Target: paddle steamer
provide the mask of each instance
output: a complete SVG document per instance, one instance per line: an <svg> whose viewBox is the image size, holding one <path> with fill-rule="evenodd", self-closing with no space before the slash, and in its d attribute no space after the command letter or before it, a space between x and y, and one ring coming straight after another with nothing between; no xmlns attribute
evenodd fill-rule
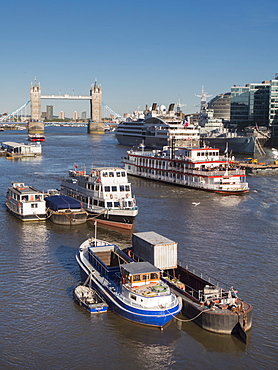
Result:
<svg viewBox="0 0 278 370"><path fill-rule="evenodd" d="M248 183L246 181L246 174L245 170L236 165L234 161L224 156L220 156L219 149L206 147L190 148L184 148L164 147L163 150L145 150L143 145L137 149L129 150L124 158L122 158L122 162L128 174L152 180L161 181L175 185L225 194L238 194L245 193L249 191Z"/></svg>

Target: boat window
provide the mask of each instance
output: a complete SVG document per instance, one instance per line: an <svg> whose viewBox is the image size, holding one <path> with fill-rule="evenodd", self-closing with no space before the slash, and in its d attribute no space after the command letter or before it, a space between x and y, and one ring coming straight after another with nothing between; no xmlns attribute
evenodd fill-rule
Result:
<svg viewBox="0 0 278 370"><path fill-rule="evenodd" d="M124 191L124 185L120 185L119 189L120 187L120 191Z"/></svg>
<svg viewBox="0 0 278 370"><path fill-rule="evenodd" d="M35 200L40 201L41 200L41 196L39 195L35 195Z"/></svg>
<svg viewBox="0 0 278 370"><path fill-rule="evenodd" d="M148 274L144 274L143 276L143 280L148 280L149 279L149 275Z"/></svg>
<svg viewBox="0 0 278 370"><path fill-rule="evenodd" d="M93 204L96 205L97 205L97 200L95 198Z"/></svg>
<svg viewBox="0 0 278 370"><path fill-rule="evenodd" d="M28 201L28 196L26 195L27 196L22 196L22 201Z"/></svg>
<svg viewBox="0 0 278 370"><path fill-rule="evenodd" d="M103 172L102 175L104 177L108 177L108 173L107 172Z"/></svg>
<svg viewBox="0 0 278 370"><path fill-rule="evenodd" d="M136 300L136 296L131 294L130 293L130 298L134 300Z"/></svg>
<svg viewBox="0 0 278 370"><path fill-rule="evenodd" d="M109 172L109 177L114 177L114 172Z"/></svg>
<svg viewBox="0 0 278 370"><path fill-rule="evenodd" d="M117 186L112 186L112 192L116 192L117 190Z"/></svg>
<svg viewBox="0 0 278 370"><path fill-rule="evenodd" d="M108 208L112 208L113 205L112 202L107 202L107 206Z"/></svg>
<svg viewBox="0 0 278 370"><path fill-rule="evenodd" d="M104 186L104 191L106 192L110 192L110 186Z"/></svg>
<svg viewBox="0 0 278 370"><path fill-rule="evenodd" d="M140 281L141 279L140 275L133 275L133 279L131 280L136 281Z"/></svg>
<svg viewBox="0 0 278 370"><path fill-rule="evenodd" d="M121 172L121 176L124 177L126 176L126 173L125 172Z"/></svg>
<svg viewBox="0 0 278 370"><path fill-rule="evenodd" d="M128 204L129 207L133 207L133 201L129 201Z"/></svg>
<svg viewBox="0 0 278 370"><path fill-rule="evenodd" d="M99 184L95 185L95 191L99 191L99 185L97 185Z"/></svg>
<svg viewBox="0 0 278 370"><path fill-rule="evenodd" d="M150 275L151 279L159 279L159 277L158 273L151 273L151 277Z"/></svg>
<svg viewBox="0 0 278 370"><path fill-rule="evenodd" d="M118 208L120 205L120 203L118 202L114 202L114 207Z"/></svg>
<svg viewBox="0 0 278 370"><path fill-rule="evenodd" d="M31 208L38 208L38 204L36 203L32 203L31 206Z"/></svg>
<svg viewBox="0 0 278 370"><path fill-rule="evenodd" d="M105 206L104 201L100 201L99 204L100 207L104 207Z"/></svg>
<svg viewBox="0 0 278 370"><path fill-rule="evenodd" d="M121 173L120 175L120 172L116 172L116 176L119 177L120 177Z"/></svg>
<svg viewBox="0 0 278 370"><path fill-rule="evenodd" d="M130 191L130 186L128 185L125 186L125 191Z"/></svg>

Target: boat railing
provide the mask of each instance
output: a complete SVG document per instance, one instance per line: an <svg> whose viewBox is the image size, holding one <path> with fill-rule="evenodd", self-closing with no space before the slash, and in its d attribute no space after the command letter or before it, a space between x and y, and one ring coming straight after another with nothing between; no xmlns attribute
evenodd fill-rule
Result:
<svg viewBox="0 0 278 370"><path fill-rule="evenodd" d="M237 175L243 176L246 174L245 170L240 169L236 168L235 169L227 168L229 169L224 168L220 170L208 169L208 168L197 170L189 167L189 168L182 169L184 168L178 168L174 166L169 166L168 169L169 170L177 172L182 173L186 172L194 175L201 175L217 176L221 177L226 175L229 176L233 176ZM152 168L155 170L160 170L160 168Z"/></svg>
<svg viewBox="0 0 278 370"><path fill-rule="evenodd" d="M188 271L202 279L206 281L217 288L219 288L221 284L221 286L224 290L228 290L232 287L231 286L224 282L220 280L215 278L208 274L198 270L195 268L186 264L185 267L180 260L178 263L181 267L182 266Z"/></svg>

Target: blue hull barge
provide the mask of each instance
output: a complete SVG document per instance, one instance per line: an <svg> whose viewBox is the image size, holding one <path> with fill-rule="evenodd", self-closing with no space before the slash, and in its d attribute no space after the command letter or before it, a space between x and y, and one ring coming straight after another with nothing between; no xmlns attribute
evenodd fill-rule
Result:
<svg viewBox="0 0 278 370"><path fill-rule="evenodd" d="M182 303L171 291L167 283L161 280L161 271L149 262L135 262L118 247L116 245L97 239L88 239L82 243L76 256L77 261L79 265L82 279L84 281L91 275L92 287L102 296L107 303L110 309L120 316L136 323L158 327L162 328L165 325L176 315L181 311Z"/></svg>

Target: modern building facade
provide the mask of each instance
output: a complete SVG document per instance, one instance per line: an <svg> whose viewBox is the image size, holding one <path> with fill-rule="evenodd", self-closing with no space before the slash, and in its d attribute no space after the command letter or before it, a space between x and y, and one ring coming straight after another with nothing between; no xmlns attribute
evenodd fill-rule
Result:
<svg viewBox="0 0 278 370"><path fill-rule="evenodd" d="M209 110L213 110L213 118L217 119L221 119L224 121L230 121L230 99L231 93L221 93L223 94L219 94L208 102L208 108Z"/></svg>
<svg viewBox="0 0 278 370"><path fill-rule="evenodd" d="M78 112L76 111L74 111L72 115L72 119L75 121L77 121L79 117L78 116Z"/></svg>
<svg viewBox="0 0 278 370"><path fill-rule="evenodd" d="M59 119L65 120L63 119L65 119L65 115L64 111L60 111L59 114Z"/></svg>
<svg viewBox="0 0 278 370"><path fill-rule="evenodd" d="M273 80L265 81L258 83L251 83L244 86L235 86L231 87L230 110L230 121L232 124L236 124L240 127L253 126L271 126L274 134L278 129L278 73Z"/></svg>
<svg viewBox="0 0 278 370"><path fill-rule="evenodd" d="M272 80L270 86L269 103L270 107L269 108L269 124L272 128L272 135L276 137L278 137L278 73L277 73L274 80Z"/></svg>
<svg viewBox="0 0 278 370"><path fill-rule="evenodd" d="M46 119L49 120L53 120L53 105L47 105L46 108Z"/></svg>

